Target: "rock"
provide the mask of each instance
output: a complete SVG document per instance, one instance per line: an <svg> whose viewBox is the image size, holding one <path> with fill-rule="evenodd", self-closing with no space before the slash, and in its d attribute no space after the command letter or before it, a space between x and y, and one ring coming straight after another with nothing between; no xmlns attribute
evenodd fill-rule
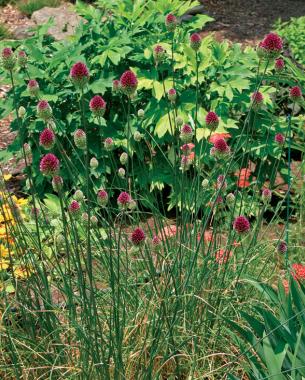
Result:
<svg viewBox="0 0 305 380"><path fill-rule="evenodd" d="M202 5L198 5L200 6L196 6L192 8L187 11L186 11L184 15L193 15L202 14L206 11L206 7Z"/></svg>
<svg viewBox="0 0 305 380"><path fill-rule="evenodd" d="M45 7L33 13L31 18L36 24L41 25L47 23L50 18L53 18L54 25L49 28L48 33L52 36L57 40L61 40L66 38L74 34L75 30L81 21L85 22L85 20L74 12L72 7L67 5L63 5L56 8Z"/></svg>
<svg viewBox="0 0 305 380"><path fill-rule="evenodd" d="M36 24L30 25L32 26L26 25L22 26L22 25L16 27L13 31L13 35L15 39L20 40L28 38L34 35L34 32L30 31L30 27L32 27Z"/></svg>

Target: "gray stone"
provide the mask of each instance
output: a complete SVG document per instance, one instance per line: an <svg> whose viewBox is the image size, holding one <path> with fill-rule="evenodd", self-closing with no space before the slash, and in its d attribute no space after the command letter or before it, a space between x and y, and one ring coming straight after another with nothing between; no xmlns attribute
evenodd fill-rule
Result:
<svg viewBox="0 0 305 380"><path fill-rule="evenodd" d="M54 25L49 28L48 33L52 36L57 40L61 40L66 38L74 34L75 30L81 21L86 22L83 18L75 13L72 6L67 5L63 5L56 8L45 7L33 13L31 18L36 24L41 25L47 23L50 18L52 18Z"/></svg>
<svg viewBox="0 0 305 380"><path fill-rule="evenodd" d="M15 27L13 31L13 35L15 39L20 40L28 38L34 35L34 32L33 32L29 29L34 26L35 26L34 22L33 25L22 25Z"/></svg>

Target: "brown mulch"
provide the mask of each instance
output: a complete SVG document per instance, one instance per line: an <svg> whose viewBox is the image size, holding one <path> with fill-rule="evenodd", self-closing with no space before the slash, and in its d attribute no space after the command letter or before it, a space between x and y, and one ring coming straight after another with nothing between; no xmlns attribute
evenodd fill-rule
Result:
<svg viewBox="0 0 305 380"><path fill-rule="evenodd" d="M256 45L258 40L262 39L264 35L272 30L275 22L279 19L286 21L293 17L299 17L305 14L305 0L213 0L200 0L205 8L204 12L216 20L208 24L204 29L205 32L216 32L216 38L221 39L225 38L235 42L240 42L244 44Z"/></svg>
<svg viewBox="0 0 305 380"><path fill-rule="evenodd" d="M10 4L8 4L8 5L2 8L0 14L0 23L5 24L9 32L13 35L16 30L20 27L24 28L25 26L30 27L34 26L34 22L30 20L27 16L23 15L16 7Z"/></svg>

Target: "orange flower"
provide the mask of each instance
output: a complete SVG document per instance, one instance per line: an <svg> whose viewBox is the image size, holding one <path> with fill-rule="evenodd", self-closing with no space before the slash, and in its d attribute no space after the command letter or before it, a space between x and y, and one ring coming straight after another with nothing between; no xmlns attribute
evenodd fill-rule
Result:
<svg viewBox="0 0 305 380"><path fill-rule="evenodd" d="M231 137L231 134L227 133L215 133L211 135L209 141L210 143L214 144L216 140L220 138L227 139Z"/></svg>
<svg viewBox="0 0 305 380"><path fill-rule="evenodd" d="M196 153L192 152L188 155L188 159L192 161L194 160L195 154Z"/></svg>
<svg viewBox="0 0 305 380"><path fill-rule="evenodd" d="M218 264L223 264L227 262L228 260L232 255L232 251L225 250L221 249L219 249L216 253L215 259Z"/></svg>
<svg viewBox="0 0 305 380"><path fill-rule="evenodd" d="M249 168L243 168L236 172L235 171L235 175L238 179L237 182L237 186L241 188L249 187L250 185L249 177L251 176L251 172Z"/></svg>

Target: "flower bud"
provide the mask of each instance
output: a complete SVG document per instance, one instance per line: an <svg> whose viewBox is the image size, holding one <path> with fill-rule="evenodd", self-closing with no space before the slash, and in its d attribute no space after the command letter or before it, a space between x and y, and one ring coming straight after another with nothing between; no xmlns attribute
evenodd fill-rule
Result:
<svg viewBox="0 0 305 380"><path fill-rule="evenodd" d="M102 189L98 191L97 196L97 202L100 206L105 207L107 205L109 197L108 198L108 193L103 189Z"/></svg>
<svg viewBox="0 0 305 380"><path fill-rule="evenodd" d="M176 122L177 127L181 127L182 126L184 122L182 117L178 116L177 115Z"/></svg>
<svg viewBox="0 0 305 380"><path fill-rule="evenodd" d="M68 208L69 211L71 215L75 216L79 216L81 211L80 206L80 205L76 200L72 200Z"/></svg>
<svg viewBox="0 0 305 380"><path fill-rule="evenodd" d="M271 190L270 190L266 188L262 190L262 200L264 204L266 204L270 202L272 197L272 193Z"/></svg>
<svg viewBox="0 0 305 380"><path fill-rule="evenodd" d="M166 52L164 48L160 45L156 45L153 50L153 54L156 64L157 65L162 62L165 58L166 56Z"/></svg>
<svg viewBox="0 0 305 380"><path fill-rule="evenodd" d="M13 52L11 48L7 47L8 48L4 48L1 53L1 60L3 68L6 70L12 71L14 69L16 62L16 57Z"/></svg>
<svg viewBox="0 0 305 380"><path fill-rule="evenodd" d="M96 169L97 168L99 164L98 160L94 157L92 157L90 161L90 166L92 169Z"/></svg>
<svg viewBox="0 0 305 380"><path fill-rule="evenodd" d="M52 117L52 109L49 104L46 100L42 100L38 102L37 109L37 116L45 121L46 121Z"/></svg>
<svg viewBox="0 0 305 380"><path fill-rule="evenodd" d="M76 190L74 194L74 199L79 202L85 201L84 200L84 195L82 191L80 190Z"/></svg>
<svg viewBox="0 0 305 380"><path fill-rule="evenodd" d="M74 138L74 142L77 148L84 150L86 149L87 140L85 132L81 129L77 129L74 133L73 138Z"/></svg>
<svg viewBox="0 0 305 380"><path fill-rule="evenodd" d="M88 83L89 79L89 72L87 66L82 62L76 62L72 67L70 71L70 78L75 87L80 88L84 88L84 86Z"/></svg>
<svg viewBox="0 0 305 380"><path fill-rule="evenodd" d="M209 187L209 180L207 179L203 179L202 183L201 184L202 188L205 190L207 190Z"/></svg>
<svg viewBox="0 0 305 380"><path fill-rule="evenodd" d="M168 90L167 96L169 101L173 103L176 101L177 95L176 90L173 88L172 88Z"/></svg>
<svg viewBox="0 0 305 380"><path fill-rule="evenodd" d="M139 109L137 114L138 116L138 118L143 119L145 115L145 113L143 109Z"/></svg>
<svg viewBox="0 0 305 380"><path fill-rule="evenodd" d="M201 45L201 39L202 41L200 34L196 33L193 33L190 37L190 44L191 48L195 51L198 51Z"/></svg>
<svg viewBox="0 0 305 380"><path fill-rule="evenodd" d="M18 110L18 114L21 119L23 119L23 117L24 117L26 113L26 109L22 106L20 106Z"/></svg>
<svg viewBox="0 0 305 380"><path fill-rule="evenodd" d="M133 136L135 141L138 142L140 142L142 140L143 136L139 131L135 131Z"/></svg>
<svg viewBox="0 0 305 380"><path fill-rule="evenodd" d="M123 179L124 177L125 179L125 173L126 173L124 168L119 168L118 171L118 176Z"/></svg>
<svg viewBox="0 0 305 380"><path fill-rule="evenodd" d="M93 214L90 218L91 225L93 226L97 226L98 222L98 218L94 215Z"/></svg>
<svg viewBox="0 0 305 380"><path fill-rule="evenodd" d="M104 147L107 151L111 151L114 147L114 143L113 139L109 137L110 138L106 138L104 142Z"/></svg>
<svg viewBox="0 0 305 380"><path fill-rule="evenodd" d="M28 61L26 53L23 51L19 51L18 54L18 63L20 67L25 68L27 65L27 59Z"/></svg>
<svg viewBox="0 0 305 380"><path fill-rule="evenodd" d="M120 162L122 165L126 165L126 164L128 161L128 154L125 152L123 152L120 156Z"/></svg>
<svg viewBox="0 0 305 380"><path fill-rule="evenodd" d="M29 80L27 87L28 90L31 96L37 96L39 91L39 85L37 81L33 79L34 80Z"/></svg>
<svg viewBox="0 0 305 380"><path fill-rule="evenodd" d="M63 180L61 176L57 176L57 175L52 178L52 186L54 191L58 193L62 190L63 186Z"/></svg>

